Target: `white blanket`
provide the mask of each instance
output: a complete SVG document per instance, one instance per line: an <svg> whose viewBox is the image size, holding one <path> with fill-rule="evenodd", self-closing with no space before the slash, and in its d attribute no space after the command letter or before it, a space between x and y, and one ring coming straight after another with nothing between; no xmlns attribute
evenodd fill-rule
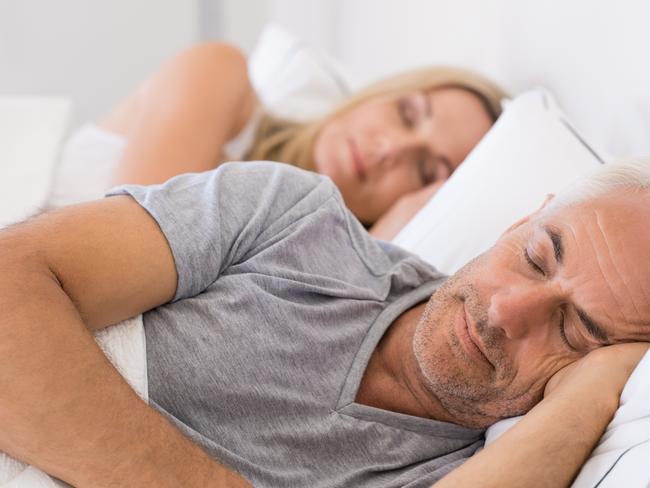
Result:
<svg viewBox="0 0 650 488"><path fill-rule="evenodd" d="M138 316L98 332L95 336L97 342L116 368L125 378L137 393L146 401L148 397L145 336L141 316ZM15 460L7 455L0 452L0 488L59 488L65 486L36 468Z"/></svg>

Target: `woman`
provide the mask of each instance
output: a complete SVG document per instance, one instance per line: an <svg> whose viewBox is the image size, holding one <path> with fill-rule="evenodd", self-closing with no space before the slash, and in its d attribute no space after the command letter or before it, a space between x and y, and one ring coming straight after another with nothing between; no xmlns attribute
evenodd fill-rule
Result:
<svg viewBox="0 0 650 488"><path fill-rule="evenodd" d="M208 43L193 47L173 59L96 125L86 126L71 139L65 149L49 204L55 206L100 197L110 186L123 183L154 184L181 173L209 170L228 160L273 160L285 162L330 176L339 189L348 207L377 237L391 239L456 168L498 117L503 92L489 81L464 70L439 68L410 72L381 81L365 89L322 120L300 124L277 119L265 113L248 79L246 60L237 48L221 43ZM86 185L80 187L73 184L82 173Z"/></svg>

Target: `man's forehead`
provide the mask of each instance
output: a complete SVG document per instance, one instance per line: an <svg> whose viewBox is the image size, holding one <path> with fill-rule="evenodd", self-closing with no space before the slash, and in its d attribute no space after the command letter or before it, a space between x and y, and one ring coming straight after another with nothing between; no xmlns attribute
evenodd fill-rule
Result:
<svg viewBox="0 0 650 488"><path fill-rule="evenodd" d="M577 203L564 207L543 216L540 224L569 228L593 225L605 236L626 236L642 242L649 242L645 239L650 239L650 230L647 224L650 216L650 191L634 191L622 189L618 191L614 191Z"/></svg>
<svg viewBox="0 0 650 488"><path fill-rule="evenodd" d="M601 290L593 306L604 312L619 333L630 339L641 340L650 340L650 260L646 259L647 249L650 249L650 193L621 191L611 193L558 210L536 224L548 235L548 241L557 257L558 252L565 265L593 287Z"/></svg>

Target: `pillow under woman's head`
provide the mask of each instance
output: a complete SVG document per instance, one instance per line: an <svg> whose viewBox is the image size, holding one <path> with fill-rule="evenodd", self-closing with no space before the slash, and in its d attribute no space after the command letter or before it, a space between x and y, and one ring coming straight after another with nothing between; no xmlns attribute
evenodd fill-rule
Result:
<svg viewBox="0 0 650 488"><path fill-rule="evenodd" d="M501 117L450 178L435 195L396 237L393 242L413 252L450 275L471 259L489 248L511 224L538 208L549 193L555 193L577 178L605 161L585 142L571 126L548 92L542 89L536 89L525 93L508 102Z"/></svg>

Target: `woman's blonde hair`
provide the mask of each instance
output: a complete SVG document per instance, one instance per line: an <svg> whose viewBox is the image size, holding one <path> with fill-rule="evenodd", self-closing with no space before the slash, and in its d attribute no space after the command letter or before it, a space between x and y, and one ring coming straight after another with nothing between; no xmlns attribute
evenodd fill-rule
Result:
<svg viewBox="0 0 650 488"><path fill-rule="evenodd" d="M374 97L386 95L398 96L416 91L450 87L460 88L471 92L479 98L494 122L502 112L500 102L506 95L496 84L469 70L440 66L407 71L381 80L371 84L358 92L325 117L306 123L299 123L276 117L268 113L264 114L259 125L251 148L244 158L248 160L268 160L285 162L304 169L315 170L313 159L313 147L316 137L320 130L328 121Z"/></svg>

